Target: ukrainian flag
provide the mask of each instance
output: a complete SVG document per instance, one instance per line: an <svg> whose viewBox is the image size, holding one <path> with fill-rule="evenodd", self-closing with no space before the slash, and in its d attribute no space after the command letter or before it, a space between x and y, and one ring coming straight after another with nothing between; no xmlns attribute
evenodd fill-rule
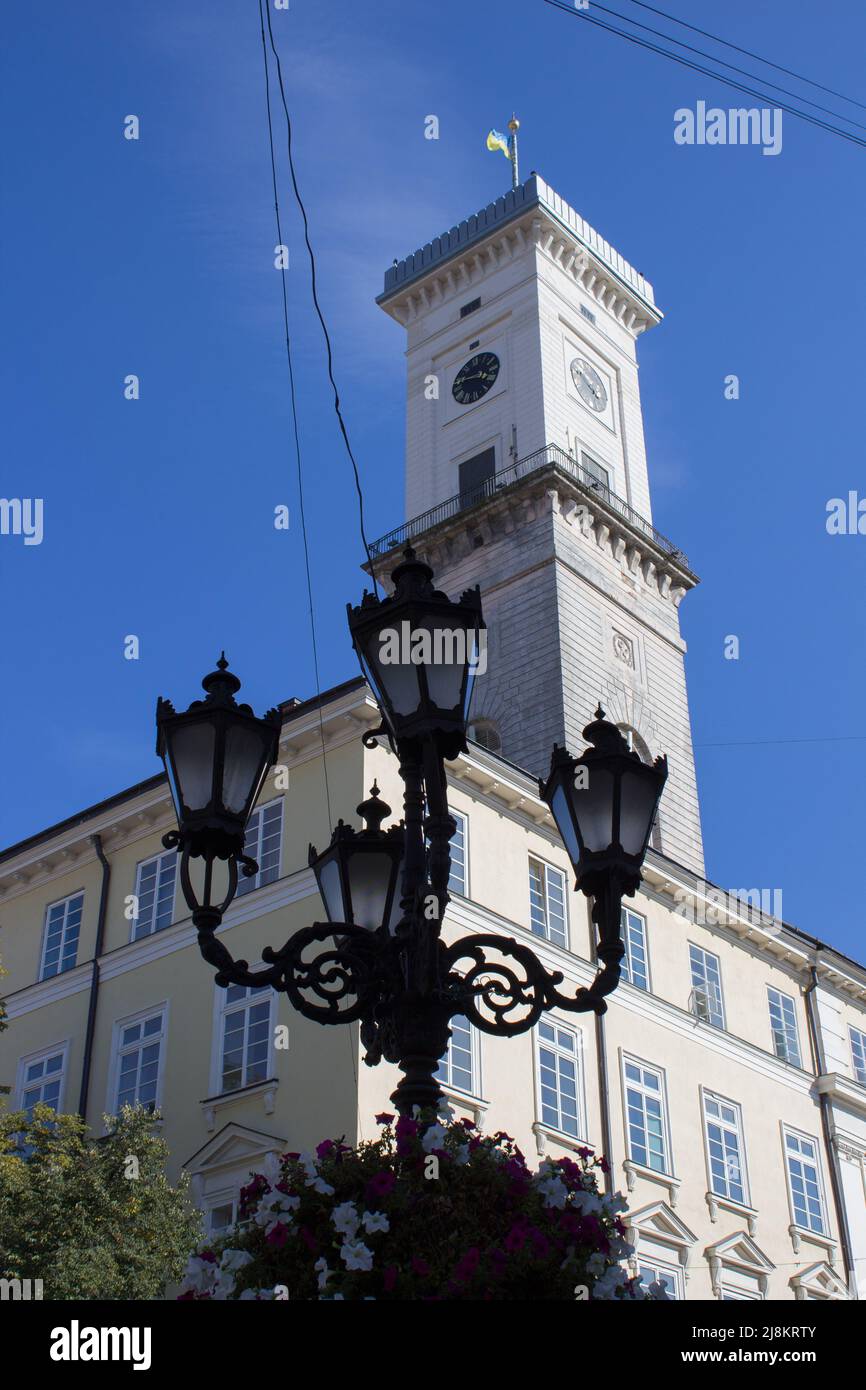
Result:
<svg viewBox="0 0 866 1390"><path fill-rule="evenodd" d="M495 130L491 129L487 136L486 143L487 149L491 151L499 150L504 153L507 158L511 158L508 137Z"/></svg>

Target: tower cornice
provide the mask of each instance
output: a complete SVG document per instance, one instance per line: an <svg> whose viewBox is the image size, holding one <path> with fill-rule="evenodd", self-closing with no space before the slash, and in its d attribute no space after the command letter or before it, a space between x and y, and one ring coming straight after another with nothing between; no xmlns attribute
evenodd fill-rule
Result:
<svg viewBox="0 0 866 1390"><path fill-rule="evenodd" d="M663 318L656 305L651 284L535 173L526 182L399 262L386 272L384 289L376 303L405 327L431 308L457 298L463 298L491 272L523 253L530 245L559 268L636 337Z"/></svg>

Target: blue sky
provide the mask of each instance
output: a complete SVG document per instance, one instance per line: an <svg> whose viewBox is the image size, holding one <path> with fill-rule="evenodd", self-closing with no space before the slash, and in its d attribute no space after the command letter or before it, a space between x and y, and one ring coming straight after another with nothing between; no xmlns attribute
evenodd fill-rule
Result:
<svg viewBox="0 0 866 1390"><path fill-rule="evenodd" d="M533 0L509 0L485 11L449 0L436 4L292 2L272 16L293 112L298 173L308 208L346 418L365 484L371 537L403 520L404 376L402 333L374 304L385 267L507 189L508 164L483 148L486 130L519 111L523 173L536 169L653 282L666 322L639 342L655 524L686 551L703 582L681 608L709 875L724 886L782 888L785 919L861 958L866 957L854 867L863 859L866 738L863 722L865 537L826 534L827 499L866 489L862 436L866 151L785 116L782 153L675 145L673 111L682 106L748 104L714 80L689 72ZM153 712L157 693L186 704L223 645L256 708L314 690L286 388L257 0L152 0L134 7L85 0L73 6L12 7L0 104L6 143L2 496L45 498L45 538L39 547L0 536L4 660L0 844L7 845L155 771ZM292 260L289 289L323 685L355 675L343 607L362 587L354 489L332 410L297 216L281 157L281 201ZM862 100L866 10L854 0L670 3L663 8ZM290 532L273 530L273 507L290 505ZM123 400L126 374L140 375L141 400ZM124 116L140 116L140 140L123 139ZM724 400L726 374L740 376L740 400ZM124 660L125 635L139 636L140 660ZM724 660L726 635L740 637L740 660ZM424 118L439 116L440 140L424 140ZM802 89L864 121L866 111Z"/></svg>

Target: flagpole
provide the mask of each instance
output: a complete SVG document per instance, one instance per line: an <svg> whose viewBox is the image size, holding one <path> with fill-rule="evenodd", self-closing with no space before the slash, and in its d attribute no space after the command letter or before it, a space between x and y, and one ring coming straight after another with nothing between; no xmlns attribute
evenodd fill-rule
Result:
<svg viewBox="0 0 866 1390"><path fill-rule="evenodd" d="M518 144L517 133L519 129L520 122L513 113L509 124L509 129L511 133L509 140L509 156L512 168L512 188L517 189L519 183L518 160Z"/></svg>

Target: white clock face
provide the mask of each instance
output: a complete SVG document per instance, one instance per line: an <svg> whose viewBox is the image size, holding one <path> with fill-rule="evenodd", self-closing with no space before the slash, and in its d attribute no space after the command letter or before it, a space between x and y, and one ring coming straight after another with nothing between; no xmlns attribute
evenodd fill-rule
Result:
<svg viewBox="0 0 866 1390"><path fill-rule="evenodd" d="M580 397L586 405L596 412L602 412L607 408L608 400L608 394L601 377L594 367L582 357L575 357L570 364L570 369L573 382Z"/></svg>

